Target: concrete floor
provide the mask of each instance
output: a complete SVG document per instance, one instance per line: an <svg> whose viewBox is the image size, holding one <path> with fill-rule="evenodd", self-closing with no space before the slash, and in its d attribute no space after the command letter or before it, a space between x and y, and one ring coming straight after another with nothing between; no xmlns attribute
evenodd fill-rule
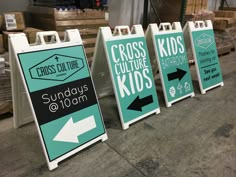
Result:
<svg viewBox="0 0 236 177"><path fill-rule="evenodd" d="M223 76L225 86L214 89L210 91L205 95L201 95L198 84L194 65L191 66L194 88L196 94L194 98L189 98L175 104L170 108L165 108L164 99L160 85L160 80L157 80L157 88L161 110L160 114L151 116L135 124L131 125L129 129L125 131L122 130L114 97L112 96L101 99L100 102L109 138L105 143L99 142L82 151L65 161L59 164L59 168L50 172L47 167L42 149L34 123L30 123L18 129L13 129L13 118L0 119L0 176L9 177L47 176L52 177L60 177L64 176L73 177L236 177L236 94L235 90L236 86L236 51L220 58L221 65Z"/></svg>

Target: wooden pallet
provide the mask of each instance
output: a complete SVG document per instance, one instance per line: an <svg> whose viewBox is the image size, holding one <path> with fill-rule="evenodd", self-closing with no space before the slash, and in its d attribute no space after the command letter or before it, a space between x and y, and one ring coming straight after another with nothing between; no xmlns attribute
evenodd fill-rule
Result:
<svg viewBox="0 0 236 177"><path fill-rule="evenodd" d="M215 39L218 52L219 57L220 56L228 54L233 51L235 51L235 41L236 37L235 39L233 35L234 29L235 28L227 28L230 30L220 31L215 31Z"/></svg>
<svg viewBox="0 0 236 177"><path fill-rule="evenodd" d="M230 11L236 11L236 7L223 7L223 10Z"/></svg>
<svg viewBox="0 0 236 177"><path fill-rule="evenodd" d="M231 11L217 10L219 11L214 11L215 15L214 21L213 24L213 28L217 30L224 30L229 27L234 26L232 25L236 24L236 11Z"/></svg>
<svg viewBox="0 0 236 177"><path fill-rule="evenodd" d="M0 74L0 115L10 112L12 109L12 100L11 83L10 74L9 72L5 72L7 73Z"/></svg>
<svg viewBox="0 0 236 177"><path fill-rule="evenodd" d="M12 102L0 102L0 115L3 115L7 113L12 113L13 111Z"/></svg>
<svg viewBox="0 0 236 177"><path fill-rule="evenodd" d="M219 56L221 56L229 54L230 52L234 50L234 45L232 43L228 42L227 43L223 43L222 45L217 46L218 57Z"/></svg>
<svg viewBox="0 0 236 177"><path fill-rule="evenodd" d="M230 27L232 28L227 28L226 31L232 36L234 41L236 42L236 27Z"/></svg>

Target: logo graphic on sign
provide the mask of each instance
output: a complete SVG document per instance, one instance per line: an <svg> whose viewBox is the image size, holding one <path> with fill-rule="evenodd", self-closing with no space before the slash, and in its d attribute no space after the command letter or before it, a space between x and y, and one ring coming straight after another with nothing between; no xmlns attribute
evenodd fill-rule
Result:
<svg viewBox="0 0 236 177"><path fill-rule="evenodd" d="M77 72L83 68L84 66L83 60L80 58L62 55L58 54L55 54L51 56L39 63L29 69L32 79L50 80L59 81L63 81L70 77Z"/></svg>
<svg viewBox="0 0 236 177"><path fill-rule="evenodd" d="M182 92L183 86L179 83L177 87L177 89L178 89L180 94L182 94Z"/></svg>
<svg viewBox="0 0 236 177"><path fill-rule="evenodd" d="M104 134L105 132L100 110L97 100L95 92L82 45L76 46L38 51L18 54L20 63L24 76L37 120L46 148L49 160L52 161L59 157ZM70 53L70 56L62 55L65 53Z"/></svg>
<svg viewBox="0 0 236 177"><path fill-rule="evenodd" d="M212 43L213 45L214 40L215 39L211 36L204 33L202 34L197 38L195 43L196 43L197 46L202 48L207 49Z"/></svg>
<svg viewBox="0 0 236 177"><path fill-rule="evenodd" d="M190 84L187 82L185 82L184 87L186 92L190 90L191 88Z"/></svg>
<svg viewBox="0 0 236 177"><path fill-rule="evenodd" d="M159 108L155 87L153 79L152 70L147 50L146 42L144 37L140 37L136 38L131 38L119 40L109 41L106 42L106 47L108 52L112 75L115 85L116 89L115 90L119 100L119 104L124 122L126 123L144 115L150 112Z"/></svg>
<svg viewBox="0 0 236 177"><path fill-rule="evenodd" d="M169 92L171 96L171 97L175 97L176 91L176 90L174 86L171 86L169 90Z"/></svg>

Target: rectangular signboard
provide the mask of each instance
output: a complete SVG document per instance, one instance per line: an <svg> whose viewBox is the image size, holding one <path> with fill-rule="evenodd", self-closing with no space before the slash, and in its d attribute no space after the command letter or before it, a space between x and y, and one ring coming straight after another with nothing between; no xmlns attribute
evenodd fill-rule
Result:
<svg viewBox="0 0 236 177"><path fill-rule="evenodd" d="M163 91L165 96L166 106L170 107L173 103L190 96L194 96L192 81L186 53L183 35L180 23L174 23L172 27L169 23L161 23L159 30L156 24L149 25L147 33L147 40L153 40L153 46L149 46L150 48L154 46L158 62L159 70L162 83ZM164 29L168 27L168 30Z"/></svg>
<svg viewBox="0 0 236 177"><path fill-rule="evenodd" d="M197 69L198 78L201 91L202 94L206 93L206 91L217 86L223 86L223 82L221 70L217 52L214 34L212 27L211 21L199 21L197 22L189 22L187 23L193 52L196 65Z"/></svg>
<svg viewBox="0 0 236 177"><path fill-rule="evenodd" d="M117 29L120 35L112 35L110 28L101 28L101 35L104 41L103 46L104 44L106 56L102 56L107 58L111 77L119 111L123 129L127 129L130 124L147 116L151 114L160 112L157 97L155 84L153 79L153 75L145 39L143 31L141 25L137 25L133 28L136 30L134 34L131 34L128 27L116 27L115 32ZM129 33L122 36L120 30L124 29ZM99 51L98 47L96 52L95 50L95 57ZM92 66L92 71L95 70L95 66ZM94 61L98 58L94 57Z"/></svg>
<svg viewBox="0 0 236 177"><path fill-rule="evenodd" d="M57 162L89 145L92 141L97 141L102 138L106 139L106 133L100 109L94 88L83 46L82 44L67 46L63 46L62 44L50 49L50 44L48 49L39 50L41 49L21 52L17 52L17 57L22 75L26 86L38 128L48 161L49 167L51 169L57 167Z"/></svg>

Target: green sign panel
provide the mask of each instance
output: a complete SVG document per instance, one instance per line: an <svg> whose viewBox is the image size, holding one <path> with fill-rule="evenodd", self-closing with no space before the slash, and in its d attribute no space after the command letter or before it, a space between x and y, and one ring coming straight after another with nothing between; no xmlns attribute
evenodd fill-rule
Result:
<svg viewBox="0 0 236 177"><path fill-rule="evenodd" d="M117 101L121 111L121 116L124 122L125 123L129 122L150 112L159 108L159 104L157 98L156 90L154 82L153 77L150 61L147 49L146 42L144 37L140 37L136 38L132 38L106 41L106 49L108 53L108 59L112 74L112 78L115 86L115 90L118 101Z"/></svg>
<svg viewBox="0 0 236 177"><path fill-rule="evenodd" d="M186 96L190 94L193 94L193 89L190 71L189 68L187 56L186 54L184 41L182 31L177 33L165 34L161 34L155 35L155 42L157 49L159 68L161 73L163 86L166 97L166 102L170 103L185 97Z"/></svg>
<svg viewBox="0 0 236 177"><path fill-rule="evenodd" d="M82 45L67 47L54 49L44 50L18 54L20 64L28 90L34 111L48 156L50 162L61 156L66 154L92 140L104 134L105 130L100 110L96 96Z"/></svg>
<svg viewBox="0 0 236 177"><path fill-rule="evenodd" d="M197 67L199 74L200 78L200 82L203 90L223 82L222 77L219 61L214 38L214 34L213 30L202 30L200 31L196 31L192 32L192 40L194 45L194 49L196 57L196 60L198 68Z"/></svg>

